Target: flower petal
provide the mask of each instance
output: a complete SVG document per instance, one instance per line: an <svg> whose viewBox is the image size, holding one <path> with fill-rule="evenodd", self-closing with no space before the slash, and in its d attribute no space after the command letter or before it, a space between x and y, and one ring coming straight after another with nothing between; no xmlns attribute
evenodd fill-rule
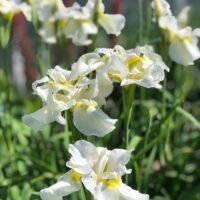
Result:
<svg viewBox="0 0 200 200"><path fill-rule="evenodd" d="M80 57L78 61L72 65L72 71L70 76L70 80L74 80L81 76L85 76L95 70L96 70L103 65L103 61L102 63L100 56L96 53L87 53Z"/></svg>
<svg viewBox="0 0 200 200"><path fill-rule="evenodd" d="M66 166L73 169L78 172L82 174L87 174L91 172L91 168L98 157L98 153L95 146L87 141L81 140L72 145L71 143L69 146L69 152L71 155L72 156L70 160L66 164Z"/></svg>
<svg viewBox="0 0 200 200"><path fill-rule="evenodd" d="M118 14L112 15L114 14L104 14L100 15L100 16L98 21L101 26L105 29L108 34L113 34L117 35L117 36L121 34L121 30L124 28L125 24L125 17L122 15Z"/></svg>
<svg viewBox="0 0 200 200"><path fill-rule="evenodd" d="M113 172L114 172L118 175L116 176L123 176L125 174L130 174L131 172L132 171L126 168L126 164L129 162L132 150L127 151L129 150L119 149L115 149L111 151L110 151L108 155L108 163L107 165L108 171ZM109 178L111 178L110 176Z"/></svg>
<svg viewBox="0 0 200 200"><path fill-rule="evenodd" d="M119 199L122 200L149 200L149 195L140 193L139 191L134 190L130 187L125 184L122 183L118 189L119 189L120 197Z"/></svg>
<svg viewBox="0 0 200 200"><path fill-rule="evenodd" d="M40 130L46 125L56 120L57 118L61 122L60 117L57 111L53 111L49 110L48 106L44 106L44 107L33 113L26 115L25 114L22 118L22 121L28 126L32 128L36 132ZM63 123L65 122L63 121L62 121Z"/></svg>
<svg viewBox="0 0 200 200"><path fill-rule="evenodd" d="M73 120L76 127L76 128L84 134L88 136L94 135L100 137L102 137L111 132L115 128L114 124L115 124L117 120L109 118L106 114L99 109L99 108L88 111L85 109L80 107L76 107L73 114Z"/></svg>
<svg viewBox="0 0 200 200"><path fill-rule="evenodd" d="M172 60L178 63L179 64L186 66L189 65L193 65L195 60L199 58L200 56L200 52L196 44L193 44L189 42L185 41L177 41L179 40L172 42L169 48L169 54Z"/></svg>
<svg viewBox="0 0 200 200"><path fill-rule="evenodd" d="M71 175L71 171L70 171L64 175L64 176L59 179L57 183L47 188L40 191L40 195L42 199L43 200L62 200L64 196L66 196L70 194L79 190L80 190L81 185L80 182L76 182L72 180Z"/></svg>

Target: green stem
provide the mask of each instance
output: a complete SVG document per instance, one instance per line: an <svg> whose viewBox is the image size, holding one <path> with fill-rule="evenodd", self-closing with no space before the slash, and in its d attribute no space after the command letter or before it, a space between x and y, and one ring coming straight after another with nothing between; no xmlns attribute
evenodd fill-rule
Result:
<svg viewBox="0 0 200 200"><path fill-rule="evenodd" d="M162 95L162 116L165 116L166 112L166 100L165 95L166 97L166 92L167 78L165 77L163 86Z"/></svg>
<svg viewBox="0 0 200 200"><path fill-rule="evenodd" d="M93 22L97 27L98 29L98 20L99 16L98 9L100 5L100 0L96 0L95 7L94 7ZM95 35L91 35L91 37L90 37L92 41L91 45L88 47L88 51L91 52L93 52L96 47L97 34Z"/></svg>
<svg viewBox="0 0 200 200"><path fill-rule="evenodd" d="M5 117L7 114L8 118L8 123L6 129L6 133L5 133L2 135L6 134L4 138L5 140L6 145L9 152L11 153L13 149L12 140L12 109L11 105L12 105L11 99L11 95L10 78L9 80L10 72L9 57L9 46L5 46L7 47L2 48L2 52L4 60L3 63L3 69L4 69L6 85L5 86L6 96L6 100L4 104L5 108Z"/></svg>
<svg viewBox="0 0 200 200"><path fill-rule="evenodd" d="M138 12L139 18L138 16L139 22L139 43L142 44L143 42L143 0L138 0Z"/></svg>
<svg viewBox="0 0 200 200"><path fill-rule="evenodd" d="M130 85L132 86L124 87L122 91L123 95L123 107L124 125L125 132L124 141L124 145L125 149L128 149L129 144L130 134L131 119L133 115L134 102L133 104L134 97L135 85ZM126 175L125 178L125 182L128 183L128 175Z"/></svg>
<svg viewBox="0 0 200 200"><path fill-rule="evenodd" d="M147 2L146 6L147 4L146 9L146 21L145 28L146 26L145 31L146 34L145 35L145 43L148 44L150 34L151 24L152 19L151 12L151 5L150 7L151 0L147 0Z"/></svg>
<svg viewBox="0 0 200 200"><path fill-rule="evenodd" d="M159 134L158 136L149 143L140 151L134 156L133 160L137 160L141 158L144 154L146 152L150 149L160 141L161 141L162 138L163 140L163 134ZM171 111L168 112L165 117L161 119L159 124L155 126L154 127L151 131L153 133L160 129L160 126L168 121L177 110L177 108L179 105L179 103L175 105L171 110Z"/></svg>

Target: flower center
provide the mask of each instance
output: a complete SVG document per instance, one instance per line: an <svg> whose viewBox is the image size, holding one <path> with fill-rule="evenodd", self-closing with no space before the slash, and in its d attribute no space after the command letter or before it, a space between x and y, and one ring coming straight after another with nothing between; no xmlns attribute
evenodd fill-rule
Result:
<svg viewBox="0 0 200 200"><path fill-rule="evenodd" d="M119 178L107 179L99 179L99 182L103 183L103 185L109 189L112 189L120 185L121 181L121 180L120 176Z"/></svg>
<svg viewBox="0 0 200 200"><path fill-rule="evenodd" d="M72 180L75 182L79 182L82 175L83 174L79 174L81 173L74 171L76 170L72 170L70 175Z"/></svg>

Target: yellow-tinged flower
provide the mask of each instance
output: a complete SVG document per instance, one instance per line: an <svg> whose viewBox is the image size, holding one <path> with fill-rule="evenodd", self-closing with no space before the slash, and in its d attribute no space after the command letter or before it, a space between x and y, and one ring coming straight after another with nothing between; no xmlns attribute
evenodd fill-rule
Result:
<svg viewBox="0 0 200 200"><path fill-rule="evenodd" d="M122 181L121 177L125 174L131 173L131 170L127 169L126 166L130 158L131 151L120 149L109 150L105 148L101 147L96 147L92 144L83 140L81 140L72 145L69 146L69 152L71 156L70 160L66 164L71 170L58 180L57 183L47 188L40 191L40 194L43 200L62 200L64 196L66 196L73 192L78 191L80 188L82 183L86 189L90 192L95 200L114 200L118 199L131 200L148 200L149 196L145 194L142 194L126 185Z"/></svg>
<svg viewBox="0 0 200 200"><path fill-rule="evenodd" d="M168 40L170 44L169 49L169 54L172 60L177 63L183 65L193 65L195 60L197 60L200 56L200 51L198 45L198 37L200 37L200 29L194 29L193 31L191 27L187 27L183 28L179 26L179 24L177 20L174 16L164 16L159 19L159 25Z"/></svg>
<svg viewBox="0 0 200 200"><path fill-rule="evenodd" d="M173 16L170 10L170 6L166 0L155 0L152 2L152 6L159 26L163 33L163 34L169 42L170 43L169 48L169 55L173 61L179 64L184 65L193 65L195 60L197 60L200 56L200 51L198 45L198 37L200 37L200 29L196 29L192 30L192 28L188 26L189 27L185 27L183 26L187 24L188 18L188 13L190 9L188 6L183 9L177 18Z"/></svg>
<svg viewBox="0 0 200 200"><path fill-rule="evenodd" d="M124 28L125 24L125 18L123 15L119 14L106 14L105 11L105 7L102 1L103 0L88 0L88 1L84 9L88 12L90 13L90 17L94 18L94 19L99 26L103 27L107 33L108 34L120 35L123 28Z"/></svg>
<svg viewBox="0 0 200 200"><path fill-rule="evenodd" d="M164 63L159 55L155 54L151 46L137 47L136 49L126 50L122 47L118 45L113 48L115 49L105 49L101 48L96 50L97 53L102 56L102 59L105 63L104 67L100 68L97 72L97 77L103 79L104 76L104 81L102 81L104 84L107 83L107 85L112 84L112 82L119 82L123 86L127 85L134 84L140 85L144 87L150 88L152 87L159 88L162 86L159 84L164 78L164 70L168 70L168 67Z"/></svg>
<svg viewBox="0 0 200 200"><path fill-rule="evenodd" d="M58 66L53 69L49 70L46 76L40 80L34 81L33 86L34 94L40 96L43 102L43 107L37 111L31 114L26 115L22 118L25 123L36 131L41 130L45 125L50 123L56 121L61 124L66 124L66 120L63 116L63 111L70 110L73 114L73 121L78 130L84 134L89 136L94 135L101 137L111 132L115 128L115 124L117 120L109 118L100 108L100 105L105 102L105 97L107 97L107 92L101 92L97 79L89 79L85 76L102 65L101 59L98 54L92 53L88 53L90 54L83 55L77 62L72 65L72 71L65 70Z"/></svg>
<svg viewBox="0 0 200 200"><path fill-rule="evenodd" d="M67 38L70 38L74 44L82 46L84 45L88 45L92 43L92 41L89 37L89 35L97 34L98 30L98 25L103 27L108 34L112 34L119 35L125 24L125 16L118 14L105 14L104 10L104 6L102 2L98 0L99 4L96 6L97 0L88 0L85 6L81 6L76 2L70 7L65 7L61 0L55 0L57 1L49 0L51 1L43 0L42 1L36 0L31 0L33 6L36 7L36 12L39 20L42 25L39 31L40 36L44 39L45 42L50 43L54 43L57 41L57 37L63 35Z"/></svg>

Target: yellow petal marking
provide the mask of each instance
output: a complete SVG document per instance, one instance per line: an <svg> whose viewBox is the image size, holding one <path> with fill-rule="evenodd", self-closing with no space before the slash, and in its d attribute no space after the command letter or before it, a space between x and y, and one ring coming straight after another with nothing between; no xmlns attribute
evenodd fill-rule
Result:
<svg viewBox="0 0 200 200"><path fill-rule="evenodd" d="M72 170L70 175L71 179L75 182L79 182L82 175L81 173L77 172L74 170Z"/></svg>
<svg viewBox="0 0 200 200"><path fill-rule="evenodd" d="M103 185L109 189L112 189L120 185L121 181L121 178L117 178L113 179L99 179L99 182L103 183Z"/></svg>

